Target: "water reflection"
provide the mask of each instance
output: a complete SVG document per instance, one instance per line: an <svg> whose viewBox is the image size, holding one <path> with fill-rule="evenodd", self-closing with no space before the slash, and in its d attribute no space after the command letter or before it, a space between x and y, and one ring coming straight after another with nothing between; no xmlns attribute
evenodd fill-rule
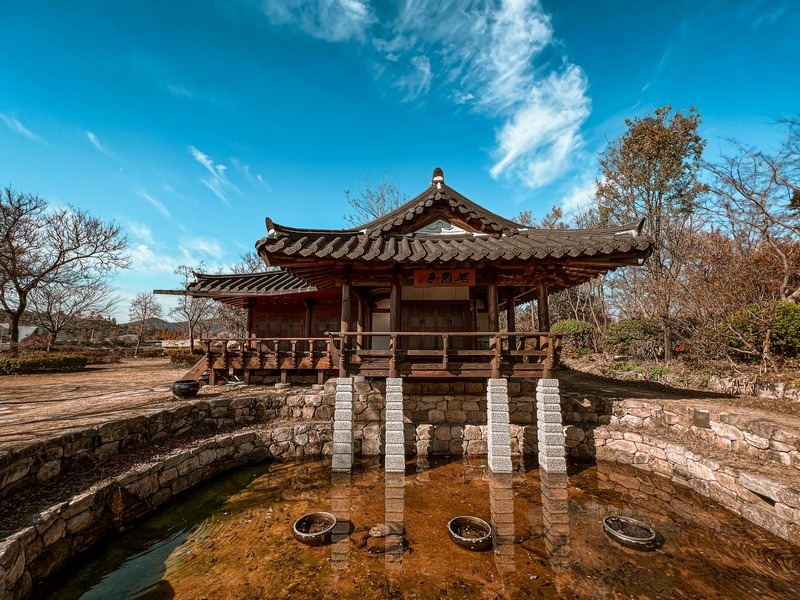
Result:
<svg viewBox="0 0 800 600"><path fill-rule="evenodd" d="M569 559L570 525L568 491L568 477L566 473L539 471L541 497L543 533L545 548L549 557L551 568L563 568L567 566Z"/></svg>
<svg viewBox="0 0 800 600"><path fill-rule="evenodd" d="M188 495L129 533L112 543L97 550L102 557L117 557L113 563L83 559L81 568L61 576L62 598L77 598L127 561L145 570L127 580L141 583L137 591L112 574L104 580L103 597L133 598L149 589L171 590L176 598L411 598L599 598L618 597L675 598L799 598L800 550L718 507L693 492L627 466L599 464L567 478L562 474L516 471L512 474L487 474L485 461L418 461L416 474L387 474L377 465L358 465L353 472L331 475L329 462L275 465L269 472L249 471L238 486L223 485L226 479ZM641 554L618 546L604 535L600 522L604 515L624 513L648 522L666 537L662 550ZM352 528L336 530L331 547L307 547L291 537L291 523L304 513L327 509ZM495 552L471 552L454 545L445 531L449 518L468 513L493 523ZM402 526L407 544L386 544L368 534L376 524L396 533ZM186 539L174 537L177 524L190 533ZM210 502L213 511L197 511L198 505ZM164 545L177 546L164 559Z"/></svg>
<svg viewBox="0 0 800 600"><path fill-rule="evenodd" d="M350 471L346 472L331 472L331 511L337 520L332 533L331 562L333 569L345 569L350 553L350 535L351 531L350 510L352 503L352 477Z"/></svg>
<svg viewBox="0 0 800 600"><path fill-rule="evenodd" d="M397 472L385 472L385 522L389 530L387 537L385 555L385 561L387 568L393 568L398 570L402 567L403 555L405 547L404 498L405 474Z"/></svg>
<svg viewBox="0 0 800 600"><path fill-rule="evenodd" d="M501 575L513 572L515 565L515 529L514 504L511 473L490 473L488 475L491 522L493 528L492 535L493 546L497 568Z"/></svg>

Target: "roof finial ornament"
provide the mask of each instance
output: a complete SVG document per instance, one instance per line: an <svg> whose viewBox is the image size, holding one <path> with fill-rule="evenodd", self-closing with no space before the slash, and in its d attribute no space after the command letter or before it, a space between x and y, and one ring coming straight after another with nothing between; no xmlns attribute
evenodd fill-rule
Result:
<svg viewBox="0 0 800 600"><path fill-rule="evenodd" d="M440 167L436 167L433 172L431 184L436 184L439 189L441 188L441 184L444 183L444 176L443 171Z"/></svg>

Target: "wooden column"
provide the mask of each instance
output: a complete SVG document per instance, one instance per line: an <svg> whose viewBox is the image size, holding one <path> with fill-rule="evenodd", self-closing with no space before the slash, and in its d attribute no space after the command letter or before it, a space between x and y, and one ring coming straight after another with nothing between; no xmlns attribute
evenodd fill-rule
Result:
<svg viewBox="0 0 800 600"><path fill-rule="evenodd" d="M345 333L350 331L350 314L351 284L349 278L344 278L342 285L341 316L340 321L340 331ZM347 363L348 355L347 349L349 345L349 337L345 334L342 338L340 353L340 360L339 377L348 377L348 367Z"/></svg>
<svg viewBox="0 0 800 600"><path fill-rule="evenodd" d="M549 310L548 292L546 284L540 283L538 287L537 304L539 327L539 331L550 331Z"/></svg>
<svg viewBox="0 0 800 600"><path fill-rule="evenodd" d="M305 300L304 334L304 337L312 337L313 310L313 306L315 302L315 300L311 298Z"/></svg>
<svg viewBox="0 0 800 600"><path fill-rule="evenodd" d="M365 323L365 302L360 292L356 294L357 296L357 309L356 330L358 334L361 334L365 329L364 325ZM356 339L357 349L363 349L364 336L358 335Z"/></svg>
<svg viewBox="0 0 800 600"><path fill-rule="evenodd" d="M515 301L514 288L512 287L506 289L505 297L506 303L507 330L510 332L516 332L515 313Z"/></svg>
<svg viewBox="0 0 800 600"><path fill-rule="evenodd" d="M390 332L396 332L400 331L400 310L401 288L397 277L394 276L391 283L390 296Z"/></svg>
<svg viewBox="0 0 800 600"><path fill-rule="evenodd" d="M490 332L497 332L499 328L498 297L498 288L496 283L493 281L487 285L487 295L488 325Z"/></svg>
<svg viewBox="0 0 800 600"><path fill-rule="evenodd" d="M366 298L365 304L365 315L364 324L365 330L370 332L373 331L372 316L372 302L371 295ZM367 336L364 341L364 345L365 349L372 349L372 336Z"/></svg>
<svg viewBox="0 0 800 600"><path fill-rule="evenodd" d="M247 312L246 321L246 337L254 337L254 332L252 331L253 321L253 308L256 301L252 298L248 298L246 305Z"/></svg>

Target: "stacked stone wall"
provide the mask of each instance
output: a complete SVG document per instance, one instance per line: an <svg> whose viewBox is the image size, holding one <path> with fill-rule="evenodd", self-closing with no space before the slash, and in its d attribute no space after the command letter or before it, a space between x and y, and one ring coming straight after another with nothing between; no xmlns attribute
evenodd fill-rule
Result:
<svg viewBox="0 0 800 600"><path fill-rule="evenodd" d="M0 497L49 481L61 475L85 469L112 459L119 455L183 436L224 431L257 423L279 420L330 421L333 415L333 398L318 390L297 388L285 390L268 395L248 395L245 389L216 398L181 401L167 409L152 411L138 417L120 420L78 430L58 436L46 442L38 442L0 452Z"/></svg>

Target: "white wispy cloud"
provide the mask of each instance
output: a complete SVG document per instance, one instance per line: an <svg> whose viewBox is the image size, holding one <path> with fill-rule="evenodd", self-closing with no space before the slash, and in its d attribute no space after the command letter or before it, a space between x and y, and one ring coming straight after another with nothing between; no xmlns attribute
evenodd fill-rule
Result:
<svg viewBox="0 0 800 600"><path fill-rule="evenodd" d="M173 273L181 263L172 256L167 253L158 253L148 244L143 243L133 246L129 251L133 270L148 273L158 272L163 273Z"/></svg>
<svg viewBox="0 0 800 600"><path fill-rule="evenodd" d="M109 150L104 146L93 132L87 130L87 137L91 143L96 149L105 154L110 154Z"/></svg>
<svg viewBox="0 0 800 600"><path fill-rule="evenodd" d="M215 238L189 237L181 240L180 248L184 255L193 257L198 254L204 255L204 258L209 257L217 258L223 256L224 252L224 248L222 242Z"/></svg>
<svg viewBox="0 0 800 600"><path fill-rule="evenodd" d="M162 202L153 196L144 191L140 191L139 194L140 197L145 200L153 206L165 217L170 217L170 212Z"/></svg>
<svg viewBox="0 0 800 600"><path fill-rule="evenodd" d="M146 244L153 245L155 241L152 230L146 225L134 221L130 221L126 223L129 230L130 230L134 237Z"/></svg>
<svg viewBox="0 0 800 600"><path fill-rule="evenodd" d="M201 178L200 181L207 187L221 200L227 205L231 205L226 195L227 191L234 191L239 193L238 187L231 183L226 175L227 167L223 164L215 164L213 160L207 155L194 146L190 146L189 149L195 160L205 167L207 171L211 174L211 178Z"/></svg>
<svg viewBox="0 0 800 600"><path fill-rule="evenodd" d="M587 78L582 69L560 54L550 17L538 0L450 0L434 3L423 0L403 0L394 12L383 6L379 18L366 1L292 0L287 3L276 0L263 2L264 13L273 23L293 25L315 37L331 41L358 40L373 47L377 58L375 70L379 77L392 77L392 86L403 91L405 100L416 100L435 94L498 122L490 172L493 177L512 177L532 188L544 186L574 167L573 160L583 145L582 127L591 112ZM327 20L334 12L337 16L331 21Z"/></svg>
<svg viewBox="0 0 800 600"><path fill-rule="evenodd" d="M572 213L586 208L590 205L596 189L595 177L593 173L586 173L574 183L561 200L560 204L565 213Z"/></svg>
<svg viewBox="0 0 800 600"><path fill-rule="evenodd" d="M264 13L271 22L280 25L296 25L304 32L316 38L332 42L364 38L366 29L377 20L367 2L356 0L263 0L261 5Z"/></svg>
<svg viewBox="0 0 800 600"><path fill-rule="evenodd" d="M23 125L19 120L4 113L0 113L0 120L2 120L9 129L31 140L37 141L41 139L40 136L32 132Z"/></svg>

